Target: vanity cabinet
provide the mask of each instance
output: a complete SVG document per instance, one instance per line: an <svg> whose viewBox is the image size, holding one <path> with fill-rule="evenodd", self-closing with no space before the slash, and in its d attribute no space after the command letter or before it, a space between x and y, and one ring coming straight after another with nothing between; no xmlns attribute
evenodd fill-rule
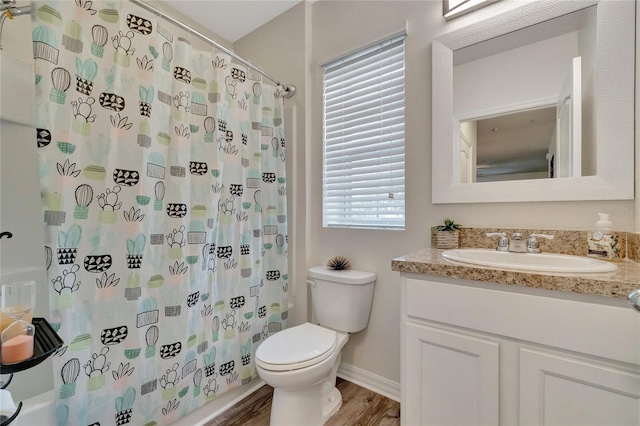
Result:
<svg viewBox="0 0 640 426"><path fill-rule="evenodd" d="M402 340L402 425L640 425L640 316L625 305L625 300L525 288L440 277L423 278L419 275L403 275Z"/></svg>
<svg viewBox="0 0 640 426"><path fill-rule="evenodd" d="M468 425L479 424L488 425L499 424L499 343L491 340L430 326L406 323L405 361L407 368L404 385L407 390L406 397L402 399L402 415L403 423L409 425Z"/></svg>
<svg viewBox="0 0 640 426"><path fill-rule="evenodd" d="M533 349L521 348L519 355L520 364L519 368L520 384L519 398L520 416L520 425L640 425L640 405L638 401L640 394L639 372L627 371L621 366L603 364L594 360L582 359L565 354L555 354Z"/></svg>

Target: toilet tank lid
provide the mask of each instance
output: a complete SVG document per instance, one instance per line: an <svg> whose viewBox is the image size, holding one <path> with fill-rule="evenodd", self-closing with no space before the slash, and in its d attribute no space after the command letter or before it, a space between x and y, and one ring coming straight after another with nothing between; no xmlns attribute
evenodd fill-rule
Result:
<svg viewBox="0 0 640 426"><path fill-rule="evenodd" d="M371 272L367 272L352 270L332 270L325 266L316 266L309 269L308 274L309 278L313 279L314 278L338 283L355 285L373 283L376 279L376 274Z"/></svg>

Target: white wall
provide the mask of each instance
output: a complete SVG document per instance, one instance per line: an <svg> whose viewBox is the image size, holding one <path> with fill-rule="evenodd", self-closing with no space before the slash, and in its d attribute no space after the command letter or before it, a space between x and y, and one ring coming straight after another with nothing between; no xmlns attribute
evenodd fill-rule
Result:
<svg viewBox="0 0 640 426"><path fill-rule="evenodd" d="M505 107L550 97L556 99L561 90L563 82L571 71L572 58L579 55L577 31L558 36L459 65L453 67L454 93L453 115L482 114L488 110ZM482 115L475 115L476 119Z"/></svg>

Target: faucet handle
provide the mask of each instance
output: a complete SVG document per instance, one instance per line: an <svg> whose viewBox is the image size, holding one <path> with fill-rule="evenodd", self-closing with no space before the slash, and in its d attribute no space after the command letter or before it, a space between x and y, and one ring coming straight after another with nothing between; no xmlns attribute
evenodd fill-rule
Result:
<svg viewBox="0 0 640 426"><path fill-rule="evenodd" d="M506 233L504 232L494 232L492 233L486 233L487 238L488 237L499 237L498 245L496 249L498 251L508 251L509 249L509 241Z"/></svg>
<svg viewBox="0 0 640 426"><path fill-rule="evenodd" d="M553 235L543 234L539 234L534 233L530 234L529 238L540 238L549 240L553 240L555 238Z"/></svg>
<svg viewBox="0 0 640 426"><path fill-rule="evenodd" d="M540 253L541 251L538 244L538 238L546 239L548 240L552 240L555 238L553 235L541 234L531 233L529 236L527 244L527 252L532 253Z"/></svg>

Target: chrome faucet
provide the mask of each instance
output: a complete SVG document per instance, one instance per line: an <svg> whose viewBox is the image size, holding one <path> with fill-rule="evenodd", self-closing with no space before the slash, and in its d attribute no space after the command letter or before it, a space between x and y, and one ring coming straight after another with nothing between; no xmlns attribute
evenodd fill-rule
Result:
<svg viewBox="0 0 640 426"><path fill-rule="evenodd" d="M518 232L514 232L509 243L509 252L523 253L527 253L527 246L525 242L523 234Z"/></svg>
<svg viewBox="0 0 640 426"><path fill-rule="evenodd" d="M505 232L496 232L494 233L486 233L486 237L499 237L498 244L496 250L499 251L521 253L541 253L538 243L538 238L541 238L551 240L555 237L551 235L531 233L526 243L523 234L518 232L514 232L509 240Z"/></svg>

